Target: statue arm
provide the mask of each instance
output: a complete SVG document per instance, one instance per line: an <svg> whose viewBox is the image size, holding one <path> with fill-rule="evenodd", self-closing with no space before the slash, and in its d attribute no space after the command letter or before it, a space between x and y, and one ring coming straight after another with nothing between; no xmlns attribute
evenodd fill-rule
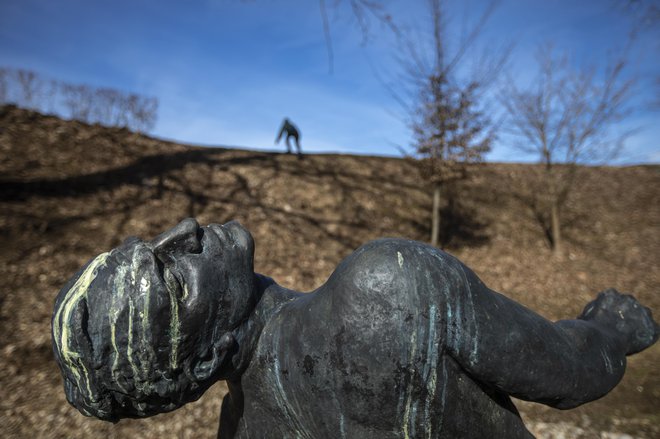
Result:
<svg viewBox="0 0 660 439"><path fill-rule="evenodd" d="M599 300L589 305L581 317L575 320L566 320L553 323L519 304L489 289L467 267L463 267L467 280L465 291L459 293L458 301L468 305L462 308L471 310L448 318L448 351L475 379L513 396L550 405L559 408L571 408L605 395L619 382L624 373L627 353L631 353L631 347L625 332L620 331L615 321L590 316L585 312ZM634 303L647 311L651 327L655 324L650 316L650 312L631 297L614 292L614 301ZM467 341L452 336L451 327L467 328ZM649 339L643 349L654 342ZM622 312L613 308L614 314Z"/></svg>

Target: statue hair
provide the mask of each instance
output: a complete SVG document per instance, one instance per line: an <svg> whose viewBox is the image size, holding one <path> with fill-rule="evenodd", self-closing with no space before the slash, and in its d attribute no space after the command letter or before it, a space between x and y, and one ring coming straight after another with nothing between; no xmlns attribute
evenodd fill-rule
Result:
<svg viewBox="0 0 660 439"><path fill-rule="evenodd" d="M114 422L122 418L142 418L173 410L200 397L203 392L215 382L216 362L210 366L195 354L201 349L213 350L213 346L200 348L195 338L184 338L173 332L176 310L171 303L162 303L156 316L145 315L155 309L148 294L140 294L140 288L149 288L148 280L135 278L135 271L131 269L131 253L118 251L144 243L127 242L120 249L99 255L84 266L64 287L57 296L52 321L53 352L62 373L67 400L83 414Z"/></svg>

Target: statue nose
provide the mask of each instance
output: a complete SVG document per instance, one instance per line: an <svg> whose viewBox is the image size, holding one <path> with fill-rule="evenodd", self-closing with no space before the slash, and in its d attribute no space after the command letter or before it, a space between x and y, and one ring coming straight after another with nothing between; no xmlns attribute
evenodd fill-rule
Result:
<svg viewBox="0 0 660 439"><path fill-rule="evenodd" d="M199 225L195 219L188 217L171 229L159 235L152 240L150 244L154 253L161 261L170 260L174 258L178 255L189 253L200 253L202 249L199 234L201 230Z"/></svg>

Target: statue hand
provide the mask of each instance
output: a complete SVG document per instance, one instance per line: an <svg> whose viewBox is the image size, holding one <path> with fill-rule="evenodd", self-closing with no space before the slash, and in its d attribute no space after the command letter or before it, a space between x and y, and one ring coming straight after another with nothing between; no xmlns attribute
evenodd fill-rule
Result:
<svg viewBox="0 0 660 439"><path fill-rule="evenodd" d="M598 294L597 298L588 304L578 318L584 320L595 322L604 326L609 330L613 330L624 338L626 345L626 356L642 351L655 343L660 335L660 327L653 319L650 309L639 303L632 295L622 294L612 287Z"/></svg>

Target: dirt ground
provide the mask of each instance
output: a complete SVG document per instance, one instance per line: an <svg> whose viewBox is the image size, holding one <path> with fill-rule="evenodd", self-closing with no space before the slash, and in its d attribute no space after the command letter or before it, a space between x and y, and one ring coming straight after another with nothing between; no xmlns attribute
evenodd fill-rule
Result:
<svg viewBox="0 0 660 439"><path fill-rule="evenodd" d="M309 291L324 282L339 261L362 243L384 235L428 240L431 200L412 163L403 159L333 155L307 155L302 161L291 155L215 148L204 149L171 143L120 130L69 122L10 107L0 108L0 277L5 282L0 301L0 436L7 437L215 438L224 383L218 383L199 400L175 412L144 420L126 420L114 425L84 417L65 401L61 378L51 352L50 319L54 297L68 278L85 262L131 235L149 238L192 215L202 223L238 220L252 232L256 242L256 270L271 276L285 286ZM530 165L486 164L473 167L470 180L459 187L460 206L444 218L443 247L473 268L488 285L551 319L574 317L596 293L610 286L631 293L660 316L660 166L582 168L580 182L563 213L566 225L564 257L554 258L526 194L535 185L538 168ZM574 410L560 411L529 403L517 403L530 429L540 438L628 438L660 438L660 344L630 359L625 378L608 396Z"/></svg>

